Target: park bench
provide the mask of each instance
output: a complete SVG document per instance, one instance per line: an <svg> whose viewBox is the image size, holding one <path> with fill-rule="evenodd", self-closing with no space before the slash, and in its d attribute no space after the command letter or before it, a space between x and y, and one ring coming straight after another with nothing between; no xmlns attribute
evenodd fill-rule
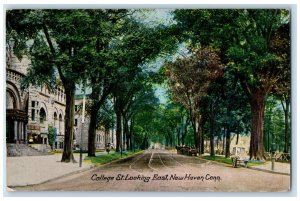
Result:
<svg viewBox="0 0 300 201"><path fill-rule="evenodd" d="M244 163L244 165L247 169L248 161L249 161L248 159L249 157L247 155L244 147L240 147L237 146L233 147L231 154L231 158L233 167L236 168L242 164L240 163Z"/></svg>

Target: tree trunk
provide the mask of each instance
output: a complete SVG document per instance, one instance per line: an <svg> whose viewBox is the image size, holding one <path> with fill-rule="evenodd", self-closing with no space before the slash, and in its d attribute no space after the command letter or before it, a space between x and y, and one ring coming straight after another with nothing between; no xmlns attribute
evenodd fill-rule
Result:
<svg viewBox="0 0 300 201"><path fill-rule="evenodd" d="M202 119L200 123L200 127L201 129L200 133L201 131L200 136L201 136L200 139L200 148L201 146L200 150L200 154L204 154L204 128L206 119L202 117Z"/></svg>
<svg viewBox="0 0 300 201"><path fill-rule="evenodd" d="M64 144L64 148L62 156L61 162L76 162L73 155L73 138L74 132L73 134L74 118L74 107L75 103L74 99L75 93L75 84L73 83L68 84L70 85L63 86L65 87L66 99L65 118L65 129Z"/></svg>
<svg viewBox="0 0 300 201"><path fill-rule="evenodd" d="M285 109L283 106L285 118L285 140L284 149L284 153L289 153L289 132L290 128L289 121L289 113L290 101L289 103L290 99L285 97Z"/></svg>
<svg viewBox="0 0 300 201"><path fill-rule="evenodd" d="M130 124L130 132L129 130L130 137L130 150L133 150L133 133L134 125L134 121L133 117L131 117Z"/></svg>
<svg viewBox="0 0 300 201"><path fill-rule="evenodd" d="M171 131L170 133L170 147L172 147L173 143L173 136Z"/></svg>
<svg viewBox="0 0 300 201"><path fill-rule="evenodd" d="M225 154L225 158L231 157L230 156L230 149L231 137L230 132L231 134L231 127L230 125L232 120L231 119L231 108L230 104L229 104L226 109L227 122L226 123L226 141Z"/></svg>
<svg viewBox="0 0 300 201"><path fill-rule="evenodd" d="M104 133L105 137L105 142L104 146L106 147L109 142L110 144L109 133L109 128L107 125L105 128L105 135Z"/></svg>
<svg viewBox="0 0 300 201"><path fill-rule="evenodd" d="M125 121L122 115L121 119L122 125L121 123L122 127L121 135L122 137L122 146L121 147L122 151L125 151L127 149L126 144L126 133L124 131L124 126L125 128L124 123Z"/></svg>
<svg viewBox="0 0 300 201"><path fill-rule="evenodd" d="M179 126L177 129L176 127L177 135L177 146L180 146L180 132L181 130Z"/></svg>
<svg viewBox="0 0 300 201"><path fill-rule="evenodd" d="M141 148L146 149L146 146L148 149L147 143L148 145L147 139L148 141L147 137L148 139L147 134L148 133L146 133L143 140L143 147Z"/></svg>
<svg viewBox="0 0 300 201"><path fill-rule="evenodd" d="M229 127L229 123L227 123L226 128L226 143L225 154L225 158L231 157L230 156L230 144L231 138L230 140L231 135L230 137L230 132L231 132Z"/></svg>
<svg viewBox="0 0 300 201"><path fill-rule="evenodd" d="M223 137L223 141L222 154L225 155L225 136L226 136L225 132L225 128L223 128L224 130Z"/></svg>
<svg viewBox="0 0 300 201"><path fill-rule="evenodd" d="M271 152L270 149L270 137L271 123L271 107L270 109L269 121L268 126L268 134L267 139L268 141L267 152Z"/></svg>
<svg viewBox="0 0 300 201"><path fill-rule="evenodd" d="M130 136L129 131L128 120L125 116L127 115L123 115L124 124L123 122L124 128L124 136L126 139L126 148L127 150L130 149Z"/></svg>
<svg viewBox="0 0 300 201"><path fill-rule="evenodd" d="M182 136L182 140L181 138L182 142L182 145L186 144L185 143L185 137L187 133L188 122L189 120L186 116L186 119L183 131Z"/></svg>
<svg viewBox="0 0 300 201"><path fill-rule="evenodd" d="M202 128L202 134L201 147L201 154L204 154L204 139L205 141L204 136L204 128Z"/></svg>
<svg viewBox="0 0 300 201"><path fill-rule="evenodd" d="M191 122L192 122L192 125L194 137L194 145L198 151L199 146L199 142L198 144L199 139L197 130L196 121L194 117Z"/></svg>
<svg viewBox="0 0 300 201"><path fill-rule="evenodd" d="M116 152L119 152L121 150L121 146L122 138L121 140L122 134L122 126L121 122L122 124L121 119L122 117L120 112L116 111Z"/></svg>
<svg viewBox="0 0 300 201"><path fill-rule="evenodd" d="M100 105L96 102L93 101L93 103L91 107L90 114L90 121L88 133L88 156L90 157L94 157L96 156L95 152L96 154L95 138L96 138L97 120L97 115L100 108Z"/></svg>
<svg viewBox="0 0 300 201"><path fill-rule="evenodd" d="M259 160L265 159L264 154L263 132L264 118L264 99L265 95L258 90L256 90L252 95L250 101L251 110L252 118L252 126L250 144L250 159L254 159Z"/></svg>
<svg viewBox="0 0 300 201"><path fill-rule="evenodd" d="M198 141L199 145L199 149L198 151L200 156L202 154L203 146L202 147L203 136L203 132L202 130L204 126L203 121L204 123L203 118L200 114L199 116L198 123L198 139L199 137Z"/></svg>
<svg viewBox="0 0 300 201"><path fill-rule="evenodd" d="M214 120L212 117L210 120L210 156L215 156L214 145Z"/></svg>
<svg viewBox="0 0 300 201"><path fill-rule="evenodd" d="M214 108L213 106L214 104L212 100L210 100L210 113L209 117L210 131L210 136L209 134L210 140L210 156L215 156L214 145L214 140L215 124L214 126L215 120Z"/></svg>
<svg viewBox="0 0 300 201"><path fill-rule="evenodd" d="M237 132L236 145L238 145L239 139L239 121L237 127Z"/></svg>
<svg viewBox="0 0 300 201"><path fill-rule="evenodd" d="M194 145L198 151L199 145L199 137L197 131L197 118L194 116L196 116L191 107L189 110L189 113L190 117L193 130L194 138Z"/></svg>

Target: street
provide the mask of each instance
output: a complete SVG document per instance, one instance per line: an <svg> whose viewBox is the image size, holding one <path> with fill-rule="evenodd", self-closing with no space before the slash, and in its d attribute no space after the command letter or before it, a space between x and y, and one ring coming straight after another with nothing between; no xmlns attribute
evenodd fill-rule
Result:
<svg viewBox="0 0 300 201"><path fill-rule="evenodd" d="M19 191L162 191L185 192L189 191L198 192L269 192L285 192L290 190L290 176L263 172L244 168L234 168L230 165L216 163L195 157L190 157L176 154L176 153L163 150L150 149L136 155L98 167L91 169L87 171L67 176L41 184L23 187L15 187L14 190Z"/></svg>

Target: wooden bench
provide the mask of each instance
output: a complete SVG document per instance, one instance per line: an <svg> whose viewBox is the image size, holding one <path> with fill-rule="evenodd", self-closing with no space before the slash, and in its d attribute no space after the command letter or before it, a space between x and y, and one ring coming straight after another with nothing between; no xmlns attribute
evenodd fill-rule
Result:
<svg viewBox="0 0 300 201"><path fill-rule="evenodd" d="M236 168L242 164L240 163L244 163L244 165L247 169L247 165L249 160L247 159L240 159L237 157L233 157L231 158L232 160L232 164L234 168Z"/></svg>
<svg viewBox="0 0 300 201"><path fill-rule="evenodd" d="M231 154L232 164L234 168L236 168L242 164L240 163L244 163L244 165L247 169L248 161L249 161L244 147L236 146L234 147L233 148Z"/></svg>

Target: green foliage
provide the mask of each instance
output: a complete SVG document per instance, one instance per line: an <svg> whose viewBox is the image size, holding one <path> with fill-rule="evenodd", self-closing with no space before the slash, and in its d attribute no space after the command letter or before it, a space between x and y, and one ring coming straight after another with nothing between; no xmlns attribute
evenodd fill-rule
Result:
<svg viewBox="0 0 300 201"><path fill-rule="evenodd" d="M220 49L220 56L222 61L233 76L239 80L242 89L247 96L247 100L251 106L252 120L250 157L263 158L263 138L264 134L262 129L264 108L264 98L271 92L280 91L284 93L284 97L288 101L288 94L290 83L290 62L289 57L290 53L289 46L290 37L289 32L289 11L282 9L201 9L196 9L192 10L174 10L175 20L178 21L177 27L184 36L181 40L187 40L190 47L198 48L200 46L210 46L214 48ZM255 115L259 113L263 115Z"/></svg>
<svg viewBox="0 0 300 201"><path fill-rule="evenodd" d="M273 79L283 71L280 65L276 65L281 59L282 55L287 53L282 52L279 54L274 51L272 39L276 34L279 29L287 24L286 19L288 19L289 13L287 10L263 9L232 9L204 10L197 9L193 10L174 10L175 17L181 30L192 43L193 47L199 43L202 45L210 45L220 49L222 54L221 59L227 62L228 67L235 69L236 72L242 74L249 85L253 87L260 86L269 81L264 75L268 74L269 79ZM269 76L272 71L272 77Z"/></svg>
<svg viewBox="0 0 300 201"><path fill-rule="evenodd" d="M265 132L264 141L264 145L266 152L270 152L272 142L273 143L275 143L278 147L278 151L283 152L285 143L284 134L285 125L284 120L284 112L281 106L280 102L277 98L273 96L269 96L267 99L266 104L265 114L264 123L265 121L264 128L264 134Z"/></svg>
<svg viewBox="0 0 300 201"><path fill-rule="evenodd" d="M211 160L218 162L224 163L226 164L230 164L231 166L232 162L231 158L226 158L222 156L203 156L204 159Z"/></svg>
<svg viewBox="0 0 300 201"><path fill-rule="evenodd" d="M49 144L51 147L52 149L53 147L53 146L56 140L57 133L57 129L55 127L51 126L49 126L48 129L48 136Z"/></svg>
<svg viewBox="0 0 300 201"><path fill-rule="evenodd" d="M57 84L61 84L67 89L75 90L75 85L83 83L93 91L90 97L91 103L88 108L90 114L95 114L96 123L94 127L112 128L114 124L114 112L120 112L128 127L130 120L133 125L132 134L136 145L145 148L150 141L171 145L177 144L178 138L185 136L182 142L192 146L196 137L196 126L202 120L213 119L211 127L207 127L208 123L204 124L204 137L213 128L213 134L220 138L224 127L236 133L249 133L251 121L249 104L258 93L264 98L271 92L274 97L267 99L264 132L271 133L275 141L282 147L284 128L289 128L283 121L283 111L290 113L288 109L278 109L278 100L290 102L290 27L289 11L282 9L179 9L174 11L174 20L168 16L170 21L166 22L158 16L152 21L146 17L151 14L152 10L84 10L10 10L6 12L7 42L8 47L11 39L15 41L13 46L14 54L20 59L26 54L31 61L27 76L22 83L23 89L31 84L39 86L46 84L51 89ZM153 89L154 84L163 84L167 76L172 100L165 105L160 105ZM187 45L189 53L173 62L166 63L161 70L151 68L150 64L159 66L157 59L162 58L163 62L170 61L170 57L180 48L179 42Z"/></svg>
<svg viewBox="0 0 300 201"><path fill-rule="evenodd" d="M232 165L232 161L231 158L226 158L222 156L203 156L202 158L209 160L215 161L218 162L227 164ZM250 166L262 165L266 162L261 161L251 160L250 159L247 165Z"/></svg>
<svg viewBox="0 0 300 201"><path fill-rule="evenodd" d="M184 145L186 145L190 147L194 146L194 136L193 131L191 126L189 126L187 132L184 143Z"/></svg>
<svg viewBox="0 0 300 201"><path fill-rule="evenodd" d="M106 100L104 104L101 106L99 111L98 112L97 118L98 124L97 128L99 129L102 128L109 129L113 128L114 124L115 124L114 119L114 114L112 102L109 102L109 100Z"/></svg>

